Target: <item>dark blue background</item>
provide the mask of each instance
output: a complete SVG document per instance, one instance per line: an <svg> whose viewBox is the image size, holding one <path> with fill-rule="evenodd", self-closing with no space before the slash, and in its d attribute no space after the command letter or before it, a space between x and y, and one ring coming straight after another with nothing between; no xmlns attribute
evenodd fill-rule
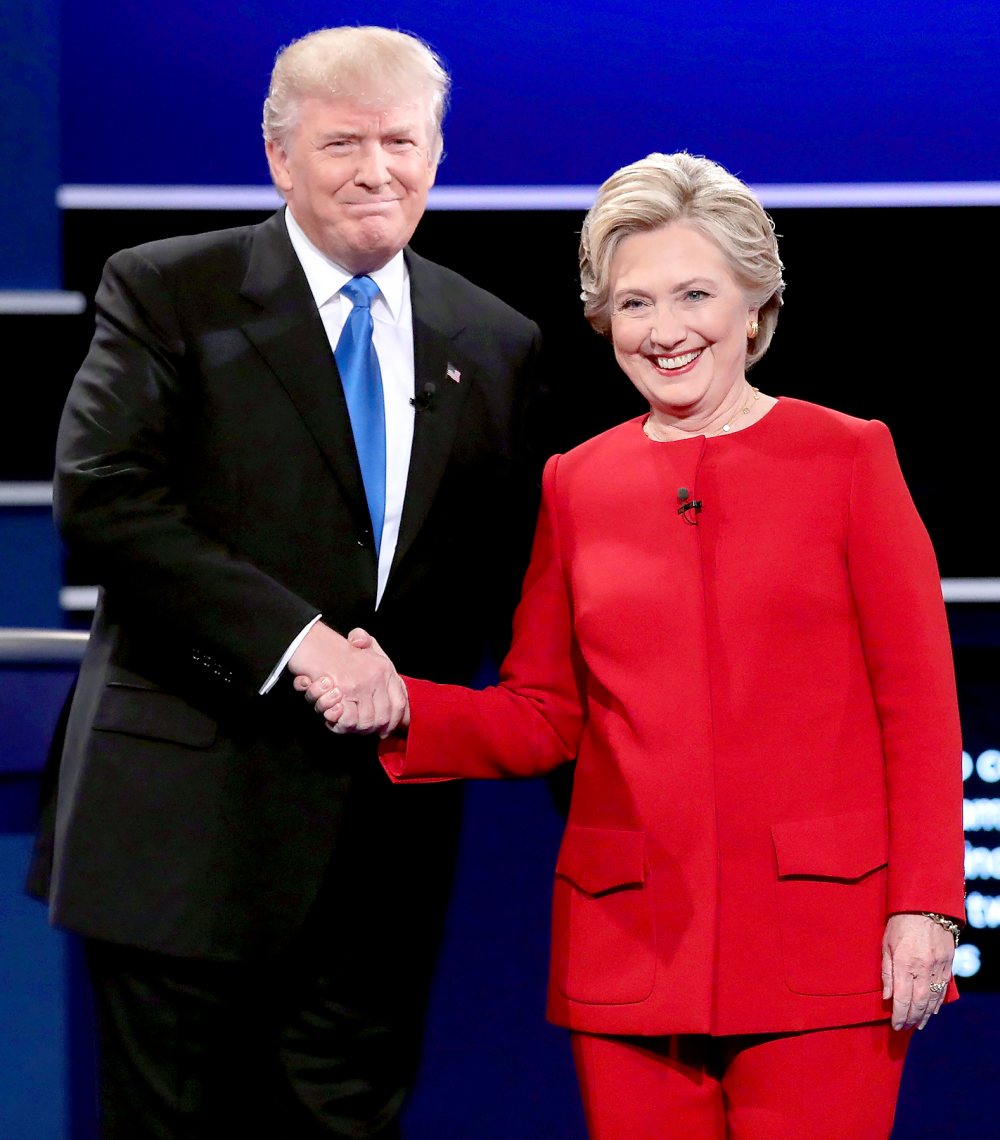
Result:
<svg viewBox="0 0 1000 1140"><path fill-rule="evenodd" d="M276 49L309 30L338 23L378 23L415 31L443 55L455 79L454 108L446 123L446 160L438 177L442 185L596 185L616 168L654 150L703 152L754 183L996 180L1000 175L1000 20L994 0L899 0L895 3L702 0L696 3L635 3L630 0L506 0L501 4L473 4L460 0L274 4L273 0L105 0L97 4L64 4L62 14L62 182L77 184L259 184L268 182L259 133L261 107Z"/></svg>

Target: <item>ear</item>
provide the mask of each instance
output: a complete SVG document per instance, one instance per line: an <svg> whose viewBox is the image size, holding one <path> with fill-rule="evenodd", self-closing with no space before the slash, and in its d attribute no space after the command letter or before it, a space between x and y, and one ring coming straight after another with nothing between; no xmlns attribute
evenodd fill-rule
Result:
<svg viewBox="0 0 1000 1140"><path fill-rule="evenodd" d="M265 143L265 149L272 180L279 191L286 194L293 189L293 182L289 168L286 148L281 142L268 139Z"/></svg>
<svg viewBox="0 0 1000 1140"><path fill-rule="evenodd" d="M426 146L426 154L428 166L428 173L429 175L427 185L428 190L434 185L438 168L440 163L441 155L436 162L432 157L433 145Z"/></svg>

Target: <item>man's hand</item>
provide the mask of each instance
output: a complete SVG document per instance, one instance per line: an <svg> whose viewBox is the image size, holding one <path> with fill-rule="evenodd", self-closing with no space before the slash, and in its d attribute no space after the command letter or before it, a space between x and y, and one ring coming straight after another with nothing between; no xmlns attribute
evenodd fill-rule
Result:
<svg viewBox="0 0 1000 1140"><path fill-rule="evenodd" d="M400 723L408 712L405 686L376 640L361 629L353 630L346 639L318 621L299 645L289 662L289 670L296 674L294 685L326 720L332 731L339 733L377 733L382 737L389 735Z"/></svg>
<svg viewBox="0 0 1000 1140"><path fill-rule="evenodd" d="M892 999L892 1027L898 1030L915 1026L922 1030L931 1016L940 1011L950 977L955 944L952 934L935 922L919 914L902 913L891 916L888 920L882 946L883 999Z"/></svg>

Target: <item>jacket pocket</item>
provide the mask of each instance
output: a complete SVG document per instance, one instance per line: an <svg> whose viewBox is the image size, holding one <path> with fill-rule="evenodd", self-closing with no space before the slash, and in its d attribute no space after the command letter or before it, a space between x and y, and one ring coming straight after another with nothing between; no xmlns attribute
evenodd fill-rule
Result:
<svg viewBox="0 0 1000 1140"><path fill-rule="evenodd" d="M655 969L655 942L648 891L644 833L570 825L564 834L557 863L554 888L552 964L553 981L561 993L570 1000L592 1004L622 1004L643 1001L652 991Z"/></svg>
<svg viewBox="0 0 1000 1140"><path fill-rule="evenodd" d="M193 748L207 748L215 742L218 727L214 719L193 707L181 698L163 690L112 682L104 690L94 716L93 727L98 730L169 742Z"/></svg>
<svg viewBox="0 0 1000 1140"><path fill-rule="evenodd" d="M861 811L774 824L771 829L776 861L777 910L786 982L794 993L818 995L842 995L880 991L881 939L885 927L888 848L887 820L884 811Z"/></svg>

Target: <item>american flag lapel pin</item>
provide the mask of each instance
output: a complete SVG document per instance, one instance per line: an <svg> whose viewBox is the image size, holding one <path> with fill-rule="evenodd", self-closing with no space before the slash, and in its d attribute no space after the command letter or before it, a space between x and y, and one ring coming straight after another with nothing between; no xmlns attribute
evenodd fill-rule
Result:
<svg viewBox="0 0 1000 1140"><path fill-rule="evenodd" d="M447 377L455 383L459 383L461 378L461 373L459 369L451 363L449 362L447 366L446 373Z"/></svg>

